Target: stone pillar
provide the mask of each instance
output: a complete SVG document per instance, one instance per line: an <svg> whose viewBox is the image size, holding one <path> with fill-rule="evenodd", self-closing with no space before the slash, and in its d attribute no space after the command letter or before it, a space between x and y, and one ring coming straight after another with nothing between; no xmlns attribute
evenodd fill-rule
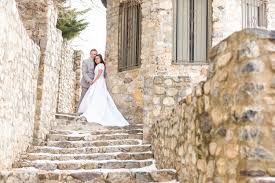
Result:
<svg viewBox="0 0 275 183"><path fill-rule="evenodd" d="M60 59L59 81L58 97L57 112L58 113L73 113L75 110L74 96L75 90L75 83L76 75L74 69L74 51L71 46L69 42L65 41L63 41L62 47L62 51Z"/></svg>
<svg viewBox="0 0 275 183"><path fill-rule="evenodd" d="M79 50L75 51L74 52L74 59L73 57L74 63L74 67L73 69L75 73L75 77L74 92L74 112L77 112L78 107L81 94L81 87L80 83L82 76L82 62L83 52Z"/></svg>

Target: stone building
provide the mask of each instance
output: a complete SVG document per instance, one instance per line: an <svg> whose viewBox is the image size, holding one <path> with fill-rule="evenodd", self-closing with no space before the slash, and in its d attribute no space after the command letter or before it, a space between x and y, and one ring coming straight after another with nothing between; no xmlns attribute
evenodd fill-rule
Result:
<svg viewBox="0 0 275 183"><path fill-rule="evenodd" d="M67 42L62 39L61 32L56 29L57 9L53 0L1 0L0 5L0 178L0 182L88 182L166 182L176 179L182 183L267 183L274 182L275 172L275 61L275 32L271 31L274 27L275 4L274 0L116 0L101 1L107 6L107 39L106 58L108 74L108 87L123 114L127 117L132 125L125 128L103 128L99 131L88 125L75 120L75 115L64 115L62 119L56 119L55 113L73 113L79 98L79 88L81 52L72 50ZM157 168L150 169L156 161Z"/></svg>
<svg viewBox="0 0 275 183"><path fill-rule="evenodd" d="M250 59L257 58L257 63L266 62L266 72L270 74L269 65L273 59L261 57L265 54L273 54L272 36L263 29L274 30L275 1L271 0L154 0L108 0L107 5L107 46L106 53L107 67L109 74L109 87L120 109L132 123L144 123L144 140L152 143L155 156L160 167L175 168L179 173L181 182L251 182L250 176L274 176L274 149L274 125L272 130L270 125L274 116L274 111L267 112L274 104L274 97L267 97L269 107L265 106L264 111L272 116L266 116L268 123L260 128L254 127L258 120L250 118L249 108L254 105L260 105L260 101L243 104L236 102L236 106L231 108L247 117L246 121L253 121L253 125L244 127L229 125L232 114L225 113L227 109L214 109L210 112L209 108L228 103L217 103L220 90L225 90L226 84L221 86L218 82L229 82L229 78L235 80L234 74L238 74L236 69L243 66L237 64L241 57L247 58L243 61L249 65ZM229 60L238 62L227 71L224 67L219 73L217 69L225 66ZM260 28L251 32L245 31L222 41L233 33L248 28ZM201 95L210 90L212 98L192 99L197 95ZM252 81L242 76L243 82L234 84L246 90L241 84ZM268 83L264 84L267 88L263 93L273 93L273 88L269 92L270 80L266 78ZM203 91L200 87L194 89L196 85L203 86L206 79L212 82L206 82ZM263 145L264 139L270 139L270 144ZM224 100L233 100L230 96L224 95ZM198 106L205 107L206 111L194 108ZM246 98L245 94L236 95L241 98ZM260 42L266 38L272 42ZM264 49L264 44L271 45ZM258 54L258 49L264 50ZM234 90L229 89L225 94ZM239 145L245 142L247 145ZM248 110L246 115L244 109ZM229 143L228 147L223 145Z"/></svg>
<svg viewBox="0 0 275 183"><path fill-rule="evenodd" d="M186 1L176 0L145 0L141 1L135 0L124 1L124 0L107 1L107 38L106 59L108 64L109 80L109 86L114 97L123 113L134 123L144 122L147 127L145 129L145 137L149 132L151 124L161 117L169 114L175 104L191 92L191 88L200 82L206 79L209 59L208 51L214 46L234 32L247 28L253 28L257 27L270 29L274 28L275 2L262 0L190 0Z"/></svg>

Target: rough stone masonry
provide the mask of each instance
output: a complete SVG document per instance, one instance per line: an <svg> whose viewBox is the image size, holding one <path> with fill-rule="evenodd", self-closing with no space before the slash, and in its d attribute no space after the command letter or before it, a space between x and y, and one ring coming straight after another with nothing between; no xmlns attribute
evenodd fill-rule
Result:
<svg viewBox="0 0 275 183"><path fill-rule="evenodd" d="M152 142L155 156L159 167L164 167L174 168L178 171L180 182L191 182L202 183L207 182L230 183L243 183L252 182L255 177L275 177L275 150L274 146L275 142L275 94L275 32L258 29L247 30L235 33L212 49L210 57L210 68L207 81L201 83L193 90L192 94L180 101L171 114L158 121L153 125L152 133Z"/></svg>
<svg viewBox="0 0 275 183"><path fill-rule="evenodd" d="M0 170L10 168L12 163L33 141L38 142L43 140L48 132L54 125L54 116L57 111L62 112L74 112L77 101L80 86L76 84L80 78L80 67L81 54L73 55L70 46L62 43L62 39L61 32L56 29L57 9L53 1L49 0L41 1L24 1L4 0L0 2L0 92L0 155ZM72 92L64 94L65 89L77 92Z"/></svg>
<svg viewBox="0 0 275 183"><path fill-rule="evenodd" d="M32 140L34 125L35 103L38 74L38 68L40 56L40 49L29 37L21 21L17 10L15 1L5 0L0 2L0 20L1 24L0 29L0 104L0 151L0 170L10 167L12 162L21 151L24 151Z"/></svg>

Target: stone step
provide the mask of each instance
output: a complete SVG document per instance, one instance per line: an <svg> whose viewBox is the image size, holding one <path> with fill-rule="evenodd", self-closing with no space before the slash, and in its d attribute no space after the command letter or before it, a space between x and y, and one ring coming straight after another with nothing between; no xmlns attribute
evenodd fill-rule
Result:
<svg viewBox="0 0 275 183"><path fill-rule="evenodd" d="M92 169L127 169L140 168L152 165L154 163L152 159L147 159L149 160L80 160L58 161L42 160L28 161L22 161L18 163L14 164L14 168L33 167L34 167L41 170L76 170L83 169L87 170Z"/></svg>
<svg viewBox="0 0 275 183"><path fill-rule="evenodd" d="M80 116L80 114L78 113L66 113L58 112L60 113L56 113L56 115L62 115L75 116Z"/></svg>
<svg viewBox="0 0 275 183"><path fill-rule="evenodd" d="M74 183L78 182L101 183L150 183L148 182L154 183L158 182L175 183L176 175L175 171L171 170L152 170L136 169L128 170L116 169L112 170L108 169L81 170L70 170L48 171L39 170L32 168L28 169L16 169L12 171L8 172L0 172L0 183L17 183L21 182L28 183L43 183L47 182L54 183Z"/></svg>
<svg viewBox="0 0 275 183"><path fill-rule="evenodd" d="M72 112L72 114L58 113L59 114L55 114L55 118L58 119L69 120L73 120L79 118L79 115L77 114L73 114Z"/></svg>
<svg viewBox="0 0 275 183"><path fill-rule="evenodd" d="M23 159L26 160L32 160L30 161L37 160L57 160L61 161L72 160L113 160L111 159L120 160L143 160L150 159L154 158L152 152L148 151L149 152L137 152L125 153L121 152L113 153L103 153L83 154L59 154L39 153L29 153L20 157Z"/></svg>
<svg viewBox="0 0 275 183"><path fill-rule="evenodd" d="M85 119L85 117L81 117L80 114L68 113L59 113L55 115L55 118L59 120L65 120L73 122L86 122ZM142 124L140 123L133 123L134 125L137 124ZM131 123L130 125L132 125Z"/></svg>
<svg viewBox="0 0 275 183"><path fill-rule="evenodd" d="M92 147L72 148L62 148L58 147L42 146L34 146L29 148L28 151L28 152L35 153L42 153L61 154L81 154L100 153L104 153L123 152L144 152L149 151L151 150L151 146L150 144L147 144L143 145L122 145L112 146Z"/></svg>
<svg viewBox="0 0 275 183"><path fill-rule="evenodd" d="M65 148L78 148L92 146L98 146L96 147L105 146L122 145L141 145L142 143L143 142L139 139L127 139L123 140L107 140L89 141L47 141L46 144L48 146L58 147Z"/></svg>
<svg viewBox="0 0 275 183"><path fill-rule="evenodd" d="M92 125L75 124L70 124L66 125L60 125L55 128L66 130L82 131L86 130L87 131L96 131L94 126ZM130 130L137 129L141 129L144 127L138 126L128 126L126 127L103 127L99 129L104 130Z"/></svg>
<svg viewBox="0 0 275 183"><path fill-rule="evenodd" d="M58 129L69 130L86 130L95 131L99 129L100 130L128 130L139 129L143 129L143 125L142 124L138 125L132 125L121 127L105 127L97 125L93 123L83 123L68 121L65 123L60 123L58 120L58 125L54 128Z"/></svg>
<svg viewBox="0 0 275 183"><path fill-rule="evenodd" d="M81 130L76 131L66 130L52 130L51 129L50 134L52 134L69 135L74 133L83 134L97 135L112 134L141 134L143 133L143 129L132 129L128 130L122 129L119 129L115 130L103 130L89 131L85 130L81 131Z"/></svg>
<svg viewBox="0 0 275 183"><path fill-rule="evenodd" d="M81 122L85 120L81 120L86 118L80 116L79 114L67 113L57 113L59 114L55 114L55 118L59 120L65 120L74 122L78 121L76 122ZM138 124L140 124L139 122Z"/></svg>
<svg viewBox="0 0 275 183"><path fill-rule="evenodd" d="M275 177L258 177L254 178L250 178L247 182L248 183L275 183Z"/></svg>
<svg viewBox="0 0 275 183"><path fill-rule="evenodd" d="M107 134L99 135L81 134L80 134L76 132L71 134L66 135L54 134L48 134L47 136L47 140L52 141L86 141L103 140L114 140L133 139L138 139L142 140L143 139L143 135L141 134Z"/></svg>

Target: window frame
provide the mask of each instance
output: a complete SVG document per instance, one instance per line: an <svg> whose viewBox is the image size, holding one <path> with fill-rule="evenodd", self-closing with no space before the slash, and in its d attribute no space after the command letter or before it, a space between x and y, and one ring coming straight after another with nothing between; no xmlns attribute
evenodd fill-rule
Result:
<svg viewBox="0 0 275 183"><path fill-rule="evenodd" d="M130 2L125 1L120 3L119 6L119 14L118 19L119 17L118 30L118 72L121 72L135 69L141 67L141 41L142 21L142 9L141 2L137 0L133 0L135 1L128 1ZM123 27L123 24L122 16L124 12L122 11L129 11L130 3L135 3L134 7L135 6L138 6L137 12L138 16L136 16L137 20L134 21L137 23L136 25L138 28L136 32L136 53L135 63L133 63L129 64L127 54L128 50L129 39L122 38L124 33L127 32L128 37L129 19L127 21L127 28ZM123 32L123 28L127 31ZM122 56L126 53L126 57ZM131 24L132 22L134 25L133 18L132 20ZM123 44L122 41L123 41L127 42ZM126 58L127 59L125 62L124 58ZM125 46L124 47L124 48L121 47ZM127 7L122 7L125 6ZM126 45L126 50L125 48Z"/></svg>
<svg viewBox="0 0 275 183"><path fill-rule="evenodd" d="M205 45L206 44L207 51L206 60L204 61L198 61L187 59L189 60L180 60L178 59L177 50L178 43L177 42L177 25L178 21L177 17L178 13L178 7L177 5L179 0L173 0L173 44L172 51L173 49L172 56L172 64L177 65L207 65L209 64L209 60L208 55L209 57L209 51L211 47L212 43L212 0L206 0L208 1L207 4L207 25L206 29L207 29L206 41Z"/></svg>
<svg viewBox="0 0 275 183"><path fill-rule="evenodd" d="M267 28L267 2L263 0L241 0L242 16L242 27L243 29L248 28ZM257 9L257 25L251 25L254 23L255 24L253 21L253 20L252 16L250 20L249 20L249 13L250 13L254 10L249 11L248 7L247 6L250 2L250 6L257 5L255 6ZM253 22L251 23L249 23L249 21ZM259 5L256 4L260 3L259 4ZM252 6L251 8L253 8ZM254 11L253 13L255 13Z"/></svg>

